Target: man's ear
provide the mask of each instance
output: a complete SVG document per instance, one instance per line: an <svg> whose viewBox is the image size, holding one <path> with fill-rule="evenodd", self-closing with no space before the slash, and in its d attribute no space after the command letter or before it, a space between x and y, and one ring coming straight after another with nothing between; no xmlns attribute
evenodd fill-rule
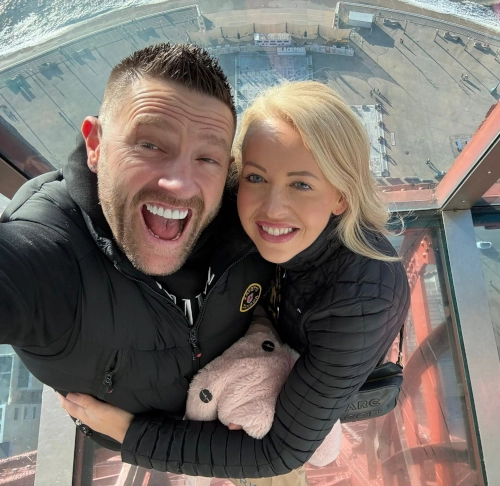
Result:
<svg viewBox="0 0 500 486"><path fill-rule="evenodd" d="M100 153L101 135L101 126L99 120L95 117L87 116L83 122L81 129L82 134L85 140L87 152L87 165L92 172L97 173L98 171L98 165Z"/></svg>

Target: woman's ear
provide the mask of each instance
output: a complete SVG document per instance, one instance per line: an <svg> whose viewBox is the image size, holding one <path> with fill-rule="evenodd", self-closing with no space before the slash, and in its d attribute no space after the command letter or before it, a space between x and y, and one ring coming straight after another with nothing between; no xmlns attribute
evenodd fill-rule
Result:
<svg viewBox="0 0 500 486"><path fill-rule="evenodd" d="M81 131L85 141L87 152L87 165L92 172L97 173L98 171L98 166L100 151L101 136L100 123L96 117L88 116L90 117L86 117L82 125Z"/></svg>
<svg viewBox="0 0 500 486"><path fill-rule="evenodd" d="M343 214L343 213L347 208L347 201L346 201L344 196L340 194L340 196L335 205L335 206L332 211L332 214L337 216Z"/></svg>

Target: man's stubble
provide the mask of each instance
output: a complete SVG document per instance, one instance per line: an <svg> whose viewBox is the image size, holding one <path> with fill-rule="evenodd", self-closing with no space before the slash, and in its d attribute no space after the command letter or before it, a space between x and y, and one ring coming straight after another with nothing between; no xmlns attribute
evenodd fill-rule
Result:
<svg viewBox="0 0 500 486"><path fill-rule="evenodd" d="M196 196L188 200L182 200L170 197L163 191L144 188L134 195L131 202L127 204L127 189L118 187L111 176L105 150L101 143L101 151L99 159L98 186L98 194L102 209L117 244L135 268L146 274L158 276L173 274L183 266L203 231L215 217L220 209L222 201L222 196L217 205L204 218L205 204L201 197ZM147 243L141 240L140 235L144 231L138 218L143 204L151 201L162 203L169 206L190 208L193 215L188 224L189 234L180 236L186 239L184 245L171 252L163 252L154 247L150 247L149 252L161 259L173 258L172 263L160 271L145 262L141 254ZM160 261L157 267L161 267Z"/></svg>

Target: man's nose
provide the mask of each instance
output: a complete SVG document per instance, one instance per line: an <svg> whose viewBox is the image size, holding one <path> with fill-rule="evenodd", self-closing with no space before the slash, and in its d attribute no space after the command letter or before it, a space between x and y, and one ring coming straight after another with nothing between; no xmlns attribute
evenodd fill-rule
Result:
<svg viewBox="0 0 500 486"><path fill-rule="evenodd" d="M188 199L199 195L199 188L197 184L198 179L194 165L191 159L185 156L178 156L175 160L171 160L166 163L162 174L158 182L159 187L169 192L170 195L178 199Z"/></svg>

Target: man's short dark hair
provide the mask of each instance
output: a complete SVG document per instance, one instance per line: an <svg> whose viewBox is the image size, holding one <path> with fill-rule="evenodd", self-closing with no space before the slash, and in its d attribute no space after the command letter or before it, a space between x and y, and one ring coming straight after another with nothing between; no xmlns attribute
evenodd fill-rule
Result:
<svg viewBox="0 0 500 486"><path fill-rule="evenodd" d="M100 112L100 117L104 124L115 111L124 93L131 83L142 78L156 80L174 81L196 92L214 97L224 103L231 110L236 126L236 112L231 92L231 87L217 60L204 49L191 44L160 43L137 51L124 59L113 68L107 84Z"/></svg>

